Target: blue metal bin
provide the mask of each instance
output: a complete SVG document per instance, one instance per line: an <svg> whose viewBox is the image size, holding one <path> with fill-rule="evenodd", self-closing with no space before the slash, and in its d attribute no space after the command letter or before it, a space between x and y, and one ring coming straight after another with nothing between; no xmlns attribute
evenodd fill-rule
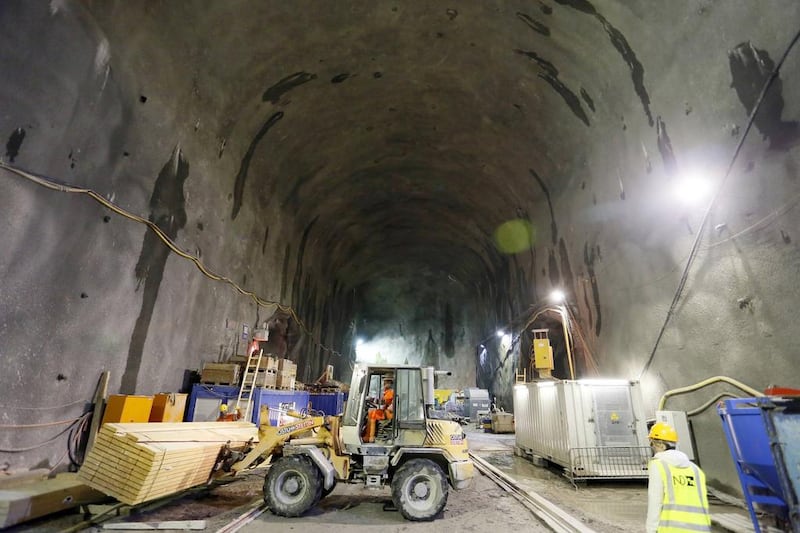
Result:
<svg viewBox="0 0 800 533"><path fill-rule="evenodd" d="M797 486L800 481L800 412L800 400L770 397L725 400L717 408L722 419L723 427L755 530L760 533L762 529L755 512L760 511L772 514L782 526L796 533L800 533L800 511L797 498Z"/></svg>
<svg viewBox="0 0 800 533"><path fill-rule="evenodd" d="M277 426L281 422L282 416L286 411L290 410L301 411L308 408L309 402L309 395L308 391L281 390L260 388L255 390L255 404L258 408L254 409L253 417L253 421L256 425L260 423L260 406L267 406L269 409L269 421L271 426Z"/></svg>
<svg viewBox="0 0 800 533"><path fill-rule="evenodd" d="M333 393L309 393L309 399L312 409L323 412L326 415L334 416L342 414L344 409L344 396L343 392L337 392Z"/></svg>
<svg viewBox="0 0 800 533"><path fill-rule="evenodd" d="M223 404L234 405L238 397L240 388L235 386L194 384L190 396L186 417L186 421L215 421L219 414L219 406ZM251 416L249 421L257 425L260 423L261 413L261 406L269 407L269 420L271 425L275 426L279 424L282 413L288 410L295 410L300 411L309 407L309 395L308 391L280 390L261 388L255 388L252 395L254 402Z"/></svg>

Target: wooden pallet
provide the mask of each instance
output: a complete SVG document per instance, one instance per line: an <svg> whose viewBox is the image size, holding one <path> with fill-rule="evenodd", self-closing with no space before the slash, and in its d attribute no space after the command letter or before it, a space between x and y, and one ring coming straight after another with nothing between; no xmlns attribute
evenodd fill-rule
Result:
<svg viewBox="0 0 800 533"><path fill-rule="evenodd" d="M133 505L175 493L207 482L222 446L229 442L232 448L242 447L251 439L258 441L258 433L255 425L245 422L193 422L177 423L104 424L98 434L96 443L86 458L78 474L81 481L129 505Z"/></svg>

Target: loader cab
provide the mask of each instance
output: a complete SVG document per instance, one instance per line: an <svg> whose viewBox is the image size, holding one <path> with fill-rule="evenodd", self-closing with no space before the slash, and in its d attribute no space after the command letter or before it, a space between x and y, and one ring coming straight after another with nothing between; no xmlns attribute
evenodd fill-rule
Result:
<svg viewBox="0 0 800 533"><path fill-rule="evenodd" d="M363 366L357 364L353 371L350 393L342 425L342 436L345 446L353 453L360 453L364 447L418 446L424 442L426 423L426 407L424 373L420 367L397 366ZM389 379L392 383L393 396L390 409L382 410L385 386Z"/></svg>

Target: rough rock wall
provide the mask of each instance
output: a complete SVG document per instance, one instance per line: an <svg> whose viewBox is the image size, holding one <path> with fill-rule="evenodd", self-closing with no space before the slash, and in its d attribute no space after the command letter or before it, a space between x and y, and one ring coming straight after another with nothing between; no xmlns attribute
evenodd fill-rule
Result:
<svg viewBox="0 0 800 533"><path fill-rule="evenodd" d="M530 171L544 196L529 210L537 212L538 241L532 254L518 254L511 260L533 274L527 280L537 284L539 300L519 291L508 300L523 312L526 303L540 303L550 288L562 288L603 376L643 380L646 407L652 415L663 392L719 375L730 376L760 391L770 384L793 385L798 381L794 311L798 297L796 277L799 254L796 242L798 188L800 51L795 47L765 94L749 130L749 116L777 64L798 30L786 17L796 19L798 6L773 2L755 9L740 2L662 5L645 10L632 3L619 4L558 1L562 14L580 37L595 43L597 53L574 57L525 53L542 68L543 76L556 89L550 73L578 81L583 98L561 96L575 116L569 118L576 127L569 159L558 172ZM714 406L692 418L700 459L713 483L738 493L739 486ZM749 397L748 392L720 383L668 400L667 409L691 410L725 392ZM705 179L710 187L703 196L694 188L675 195L675 185L690 175ZM507 355L494 347L490 363L495 365ZM521 323L499 313L492 317L501 324ZM686 270L680 297L671 305ZM528 345L517 356L526 364ZM659 333L669 314L669 321L659 341ZM538 21L556 20L537 13ZM510 386L501 395L510 402ZM483 382L498 389L496 380Z"/></svg>
<svg viewBox="0 0 800 533"><path fill-rule="evenodd" d="M291 223L282 224L279 206L259 204L243 182L253 143L264 137L269 127L250 124L248 111L230 112L227 93L211 79L197 80L188 64L170 56L169 34L156 18L144 19L128 32L106 33L101 27L125 28L131 13L89 14L81 4L72 2L5 2L0 13L3 51L0 66L8 74L1 85L4 103L0 129L7 136L3 161L60 182L93 190L116 205L157 225L181 250L198 258L211 270L268 300L285 301L295 297L308 312L324 300L310 287L318 280L296 276L300 235ZM34 425L77 418L90 402L101 371L110 370L109 393L147 394L178 390L187 383L187 373L206 362L224 360L235 352L243 326L253 328L271 318L275 307L259 307L228 284L212 280L185 259L170 251L151 229L102 206L85 194L56 192L4 171L0 183L1 242L0 267L0 356L4 364L0 385L2 459L10 470L37 466L51 467L64 456L67 424L39 427ZM329 319L326 342L337 343L335 318ZM304 335L294 322L292 344ZM312 320L318 340L321 329L315 315Z"/></svg>

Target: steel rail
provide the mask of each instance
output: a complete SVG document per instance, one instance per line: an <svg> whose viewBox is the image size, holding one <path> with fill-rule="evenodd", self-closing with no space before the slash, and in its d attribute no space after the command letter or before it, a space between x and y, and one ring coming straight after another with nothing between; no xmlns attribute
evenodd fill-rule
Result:
<svg viewBox="0 0 800 533"><path fill-rule="evenodd" d="M247 524L253 521L267 510L267 506L260 497L258 499L248 506L247 510L229 523L216 531L216 533L234 533Z"/></svg>
<svg viewBox="0 0 800 533"><path fill-rule="evenodd" d="M596 533L596 532L546 498L532 491L527 491L523 489L510 477L474 453L469 453L477 469L492 480L518 500L548 527L558 533Z"/></svg>

